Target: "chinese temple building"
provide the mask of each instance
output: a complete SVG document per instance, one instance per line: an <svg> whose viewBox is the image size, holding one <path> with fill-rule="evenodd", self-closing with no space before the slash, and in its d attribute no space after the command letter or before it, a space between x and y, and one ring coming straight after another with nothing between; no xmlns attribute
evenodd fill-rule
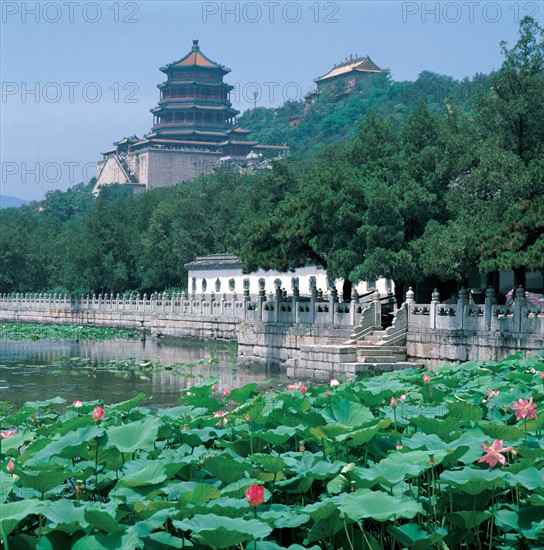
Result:
<svg viewBox="0 0 544 550"><path fill-rule="evenodd" d="M371 75L385 72L371 60L369 56L361 57L351 57L341 63L336 65L328 72L324 75L313 79L317 86L315 90L306 96L306 100L310 102L316 99L318 95L326 91L332 95L339 96L347 94L356 89L358 84L365 81Z"/></svg>
<svg viewBox="0 0 544 550"><path fill-rule="evenodd" d="M114 143L115 148L104 152L102 161L97 164L96 194L102 186L114 183L132 185L137 190L172 185L210 172L225 159L243 162L247 156L254 162L255 156L267 152L282 155L287 147L261 145L249 139L249 131L236 126L236 117L239 113L231 104L229 96L232 86L222 80L231 70L202 54L197 40L193 40L191 51L181 59L159 69L166 75L166 81L158 85L160 93L158 105L152 109L153 125L150 132L141 139L133 136Z"/></svg>

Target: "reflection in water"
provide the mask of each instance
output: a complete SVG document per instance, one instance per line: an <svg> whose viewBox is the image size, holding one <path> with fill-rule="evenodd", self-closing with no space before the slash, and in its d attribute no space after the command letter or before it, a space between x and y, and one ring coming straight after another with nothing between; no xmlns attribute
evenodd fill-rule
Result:
<svg viewBox="0 0 544 550"><path fill-rule="evenodd" d="M149 404L165 404L177 402L180 389L200 382L204 376L214 376L219 378L218 391L226 387L238 387L251 382L263 383L271 379L279 380L279 370L260 367L240 367L231 361L231 355L224 345L215 343L213 348L200 342L190 341L146 341L109 340L97 342L43 341L22 342L0 341L0 400L9 402L18 407L26 401L44 400L59 396L70 402L77 399L83 401L103 399L106 404L127 400L143 391L150 399ZM133 368L147 359L165 365L171 365L176 363L193 364L204 359L210 359L210 352L220 360L218 364L198 364L192 367L184 366L174 370ZM117 363L129 358L135 358L125 366Z"/></svg>

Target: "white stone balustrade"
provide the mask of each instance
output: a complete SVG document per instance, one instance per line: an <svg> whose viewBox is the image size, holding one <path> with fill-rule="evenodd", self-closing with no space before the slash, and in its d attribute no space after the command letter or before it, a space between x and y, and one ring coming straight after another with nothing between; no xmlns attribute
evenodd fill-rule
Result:
<svg viewBox="0 0 544 550"><path fill-rule="evenodd" d="M544 307L539 307L528 305L522 288L518 288L516 292L516 300L513 306L497 305L493 289L488 289L485 304L470 304L466 299L466 291L461 290L459 299L456 304L441 304L435 299L430 304L408 303L408 332L434 331L463 331L477 333L531 334L544 335Z"/></svg>

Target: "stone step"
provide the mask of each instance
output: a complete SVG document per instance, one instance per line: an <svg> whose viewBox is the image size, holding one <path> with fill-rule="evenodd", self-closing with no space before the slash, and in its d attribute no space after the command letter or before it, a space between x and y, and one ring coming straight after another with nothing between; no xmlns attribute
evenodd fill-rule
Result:
<svg viewBox="0 0 544 550"><path fill-rule="evenodd" d="M365 336L358 341L360 342L376 342L380 340L381 340L381 336L374 334L365 335Z"/></svg>
<svg viewBox="0 0 544 550"><path fill-rule="evenodd" d="M361 353L366 353L374 355L388 355L405 354L407 349L403 346L390 346L382 345L384 346L363 345L359 344L354 347L358 354Z"/></svg>
<svg viewBox="0 0 544 550"><path fill-rule="evenodd" d="M406 355L398 356L366 356L357 354L357 359L361 362L366 364L371 363L395 363L400 362L406 359Z"/></svg>
<svg viewBox="0 0 544 550"><path fill-rule="evenodd" d="M418 363L414 363L403 361L399 362L387 363L363 363L359 362L347 363L340 363L338 367L340 371L346 374L361 374L369 372L386 372L405 369L408 368L421 368L425 365Z"/></svg>

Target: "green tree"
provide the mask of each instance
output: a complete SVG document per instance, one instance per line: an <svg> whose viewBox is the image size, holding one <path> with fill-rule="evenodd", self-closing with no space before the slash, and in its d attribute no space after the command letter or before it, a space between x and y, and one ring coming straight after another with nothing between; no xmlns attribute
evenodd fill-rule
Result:
<svg viewBox="0 0 544 550"><path fill-rule="evenodd" d="M544 32L533 19L525 18L520 22L520 38L512 50L501 44L505 60L500 70L492 76L490 89L476 96L474 108L475 130L466 132L469 155L457 154L457 177L453 178L447 197L448 210L452 219L440 229L435 225L429 225L422 241L414 247L421 252L420 266L423 273L460 279L462 268L470 261L484 273L496 270L515 272L515 283L525 285L525 270L544 268L542 215L544 200L544 148ZM437 262L427 247L436 248L439 241L443 244L444 255ZM455 254L466 257L464 261L450 261L450 272L443 263L445 257L453 258ZM458 142L453 141L454 148L459 150ZM478 144L474 139L474 134L480 138Z"/></svg>
<svg viewBox="0 0 544 550"><path fill-rule="evenodd" d="M502 66L491 78L491 86L476 97L475 111L483 139L487 141L491 140L501 149L514 152L527 164L533 159L543 154L544 145L544 31L533 18L525 17L520 23L519 38L515 46L508 50L506 42L501 42L501 49L505 59Z"/></svg>

